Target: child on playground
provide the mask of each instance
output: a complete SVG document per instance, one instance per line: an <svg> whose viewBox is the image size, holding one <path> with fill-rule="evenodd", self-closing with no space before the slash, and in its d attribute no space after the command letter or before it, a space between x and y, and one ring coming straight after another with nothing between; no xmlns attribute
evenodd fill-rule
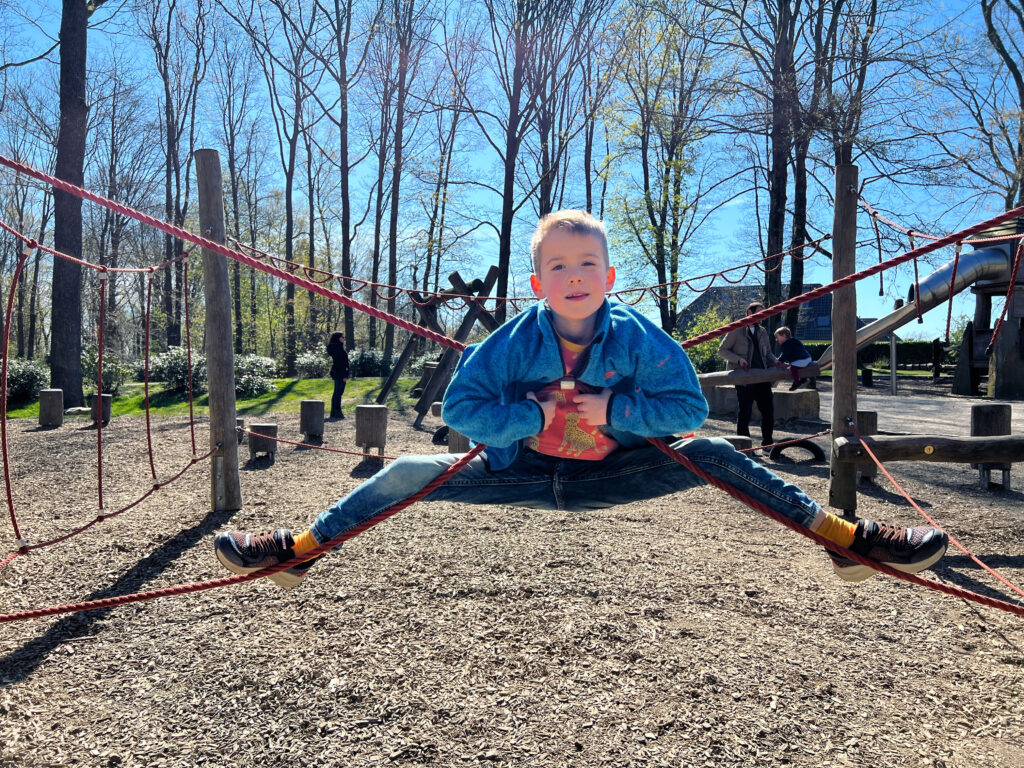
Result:
<svg viewBox="0 0 1024 768"><path fill-rule="evenodd" d="M807 378L802 376L802 369L814 362L809 353L801 341L796 338L788 326L781 326L775 331L774 338L781 348L777 358L777 363L781 368L788 365L793 381L789 391L794 391L807 382Z"/></svg>
<svg viewBox="0 0 1024 768"><path fill-rule="evenodd" d="M532 240L532 290L541 301L504 324L484 341L466 348L445 396L442 414L447 425L488 447L424 499L577 511L597 509L658 497L703 484L703 480L648 442L645 437L690 433L703 424L709 410L689 358L676 341L631 307L605 298L616 280L602 223L584 211L561 211L541 218ZM901 528L863 520L850 522L827 512L804 493L717 437L675 440L672 445L703 470L808 529L863 556L911 573L923 570L942 558L948 544L945 533L930 527ZM310 528L295 536L286 528L264 533L223 532L214 539L217 558L233 573L247 573L295 559L297 564L269 577L287 589L301 582L317 558L300 561L302 556L422 489L461 457L453 454L406 456L391 463L315 519ZM877 571L829 551L836 573L847 581L861 581Z"/></svg>

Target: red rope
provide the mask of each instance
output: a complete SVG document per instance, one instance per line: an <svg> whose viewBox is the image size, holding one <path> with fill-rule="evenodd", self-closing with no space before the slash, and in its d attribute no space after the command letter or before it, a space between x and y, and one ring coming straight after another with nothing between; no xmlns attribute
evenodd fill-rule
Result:
<svg viewBox="0 0 1024 768"><path fill-rule="evenodd" d="M19 528L15 512L9 466L9 452L7 436L7 403L8 381L9 340L14 299L24 266L30 254L36 249L27 243L18 261L8 294L2 343L2 371L0 371L0 445L2 445L2 454L7 503L15 537L24 548L24 541Z"/></svg>
<svg viewBox="0 0 1024 768"><path fill-rule="evenodd" d="M258 571L196 583L176 586L91 601L61 605L0 615L0 623L5 623L60 614L107 608L169 596L181 595L250 581L289 569L299 563L324 553L383 521L421 499L438 487L459 471L484 449L484 445L477 445L417 493L393 505L302 556Z"/></svg>
<svg viewBox="0 0 1024 768"><path fill-rule="evenodd" d="M758 323L762 320L832 292L837 289L924 255L963 240L971 235L1012 219L1024 216L1024 206L1005 212L960 231L948 235L879 264L870 267L795 297L781 302L751 315L737 320L682 342L682 348L687 349L709 340L723 336L735 329L747 327Z"/></svg>
<svg viewBox="0 0 1024 768"><path fill-rule="evenodd" d="M239 432L274 441L301 447L363 457L388 460L395 460L399 457L367 453L360 451L352 451L327 447L328 446L318 445L289 440L276 436L262 434L244 427L236 428Z"/></svg>
<svg viewBox="0 0 1024 768"><path fill-rule="evenodd" d="M829 428L815 434L760 446L756 446L751 448L741 449L737 451L741 453L753 452L764 449L784 446L807 441L819 437L831 434L832 430Z"/></svg>
<svg viewBox="0 0 1024 768"><path fill-rule="evenodd" d="M1024 606L988 597L951 585L903 572L879 562L868 559L825 538L766 506L761 502L703 471L693 462L685 456L657 438L647 438L651 443L706 482L724 491L735 499L804 536L848 559L903 580L937 591L1024 617Z"/></svg>
<svg viewBox="0 0 1024 768"><path fill-rule="evenodd" d="M953 308L953 300L955 293L955 284L962 247L962 243L956 243L955 248L955 252L950 283L950 289L948 302L946 328L945 331L945 341L948 345L950 338L951 319Z"/></svg>
<svg viewBox="0 0 1024 768"><path fill-rule="evenodd" d="M98 515L91 521L79 527L52 539L29 545L24 545L15 555L24 554L32 550L39 549L61 543L80 534L95 525L117 516L133 508L158 490L171 484L185 474L191 467L212 455L220 447L219 445L201 457L193 457L187 465L167 480L162 482L154 482L151 488L134 501L112 512L106 512Z"/></svg>
<svg viewBox="0 0 1024 768"><path fill-rule="evenodd" d="M147 279L147 288L144 329L145 337L144 388L144 401L146 421L146 432L149 462L151 470L151 477L155 480L157 476L156 473L152 441L149 387L150 344L151 314L151 298L153 282L152 275Z"/></svg>
<svg viewBox="0 0 1024 768"><path fill-rule="evenodd" d="M93 406L96 415L95 420L97 432L97 478L98 508L103 511L102 450L103 396L102 363L103 355L103 331L105 319L105 293L106 277L100 277L99 296L100 303L97 336L98 340L97 365L97 392Z"/></svg>
<svg viewBox="0 0 1024 768"><path fill-rule="evenodd" d="M849 423L861 446L867 453L872 460L898 491L917 512L933 527L943 530L934 519L923 510L893 477L874 453L858 431L854 422L850 419ZM1024 591L987 565L966 549L954 536L944 531L953 545L985 571L989 573L1012 590L1024 597Z"/></svg>
<svg viewBox="0 0 1024 768"><path fill-rule="evenodd" d="M57 189L98 204L123 215L156 228L163 232L195 244L205 249L288 281L304 289L334 300L341 304L358 310L434 341L443 346L463 350L465 345L446 336L421 327L411 322L294 275L287 271L264 263L248 255L164 221L116 202L1 155L0 164L43 182Z"/></svg>
<svg viewBox="0 0 1024 768"><path fill-rule="evenodd" d="M188 263L187 260L184 264L183 281L184 305L186 338L189 412L190 417L189 422L193 457L196 455L195 424L194 411L193 384L193 371L191 353L188 279Z"/></svg>

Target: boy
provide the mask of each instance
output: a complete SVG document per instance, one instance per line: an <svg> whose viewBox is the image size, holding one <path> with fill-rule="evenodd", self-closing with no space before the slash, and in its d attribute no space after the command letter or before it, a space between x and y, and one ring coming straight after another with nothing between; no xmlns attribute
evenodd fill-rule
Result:
<svg viewBox="0 0 1024 768"><path fill-rule="evenodd" d="M583 511L661 496L701 484L699 478L646 441L645 437L691 432L702 424L708 411L693 368L681 347L659 328L627 305L609 303L604 294L614 286L615 270L609 263L604 225L583 211L563 211L542 218L531 242L534 270L530 284L540 302L464 352L445 397L442 416L448 425L488 447L425 499ZM827 513L798 488L782 480L720 439L689 439L673 444L697 465L800 524L863 555L913 573L935 563L946 552L947 536L933 527L897 528L863 520L853 524ZM460 457L450 454L403 457L390 464L315 519L311 528L295 537L286 528L260 534L226 531L215 538L216 557L231 571L243 574L299 557L423 488ZM875 570L830 553L839 576L852 582L867 579ZM269 577L286 588L299 584L314 561L308 560Z"/></svg>
<svg viewBox="0 0 1024 768"><path fill-rule="evenodd" d="M793 382L789 391L794 391L809 380L801 375L801 370L813 362L809 353L801 342L793 336L792 331L786 326L780 326L775 332L774 336L776 341L780 346L780 352L777 358L778 367L784 367L788 364Z"/></svg>

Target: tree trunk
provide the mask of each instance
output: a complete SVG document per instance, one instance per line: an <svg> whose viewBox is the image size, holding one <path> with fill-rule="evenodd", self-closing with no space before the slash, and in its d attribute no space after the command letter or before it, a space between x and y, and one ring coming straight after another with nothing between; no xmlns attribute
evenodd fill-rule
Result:
<svg viewBox="0 0 1024 768"><path fill-rule="evenodd" d="M59 96L60 110L55 171L57 177L80 187L84 181L84 164L88 110L86 102L86 75L88 6L81 0L63 0L60 36L60 75ZM55 258L53 270L51 329L51 387L63 389L65 406L80 406L84 404L81 368L81 267L65 259ZM56 250L79 257L82 251L82 222L81 199L54 189L54 242Z"/></svg>

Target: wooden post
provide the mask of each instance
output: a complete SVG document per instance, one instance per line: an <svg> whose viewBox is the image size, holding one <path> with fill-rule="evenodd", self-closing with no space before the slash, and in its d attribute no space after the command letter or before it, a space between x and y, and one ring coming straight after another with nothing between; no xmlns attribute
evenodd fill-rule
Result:
<svg viewBox="0 0 1024 768"><path fill-rule="evenodd" d="M44 427L49 426L61 426L63 422L63 390L59 389L42 389L39 393L39 425Z"/></svg>
<svg viewBox="0 0 1024 768"><path fill-rule="evenodd" d="M874 411L856 411L856 424L858 433L863 436L868 436L877 434L878 428L878 414ZM858 466L859 479L870 479L876 477L878 473L878 466L872 461L868 461L863 464Z"/></svg>
<svg viewBox="0 0 1024 768"><path fill-rule="evenodd" d="M470 451L470 442L468 437L449 427L449 435L448 452L455 454L462 454Z"/></svg>
<svg viewBox="0 0 1024 768"><path fill-rule="evenodd" d="M386 445L386 441L388 414L388 408L383 405L356 405L355 424L356 430L355 443L367 454L372 446L378 449L378 454L383 454L383 450Z"/></svg>
<svg viewBox="0 0 1024 768"><path fill-rule="evenodd" d="M241 431L245 426L244 417L236 417L236 428L237 442L239 445L244 441L245 433Z"/></svg>
<svg viewBox="0 0 1024 768"><path fill-rule="evenodd" d="M217 448L211 457L211 500L213 511L239 510L242 505L236 432L236 417L231 300L226 258L203 248L204 295L206 308L205 334L210 422L210 449ZM208 239L220 243L225 243L222 176L219 153L211 149L198 149L194 154L196 167L200 232Z"/></svg>
<svg viewBox="0 0 1024 768"><path fill-rule="evenodd" d="M91 395L91 417L94 422L99 422L102 413L102 425L108 424L111 418L112 408L112 394L103 394L98 400L96 395Z"/></svg>
<svg viewBox="0 0 1024 768"><path fill-rule="evenodd" d="M836 460L835 439L853 434L848 422L856 418L856 395L857 379L856 356L856 286L851 284L836 290L833 295L832 318L833 346L832 458L830 470L829 505L840 510L847 516L853 516L856 510L856 466ZM841 165L836 168L835 203L833 226L833 280L838 280L852 274L856 268L858 169L852 165Z"/></svg>
<svg viewBox="0 0 1024 768"><path fill-rule="evenodd" d="M325 406L324 401L320 400L307 399L300 402L300 431L308 439L313 439L322 438L324 431L324 414Z"/></svg>
<svg viewBox="0 0 1024 768"><path fill-rule="evenodd" d="M971 406L971 436L1003 436L1012 434L1012 408L1010 404L985 404ZM979 484L984 489L989 489L991 485L991 470L1002 470L1003 490L1010 490L1010 476L1011 464L1006 462L990 463L973 464L979 471Z"/></svg>
<svg viewBox="0 0 1024 768"><path fill-rule="evenodd" d="M255 458L257 453L276 454L277 446L278 425L275 423L253 423L251 426L251 431L248 435L248 447L251 458Z"/></svg>

